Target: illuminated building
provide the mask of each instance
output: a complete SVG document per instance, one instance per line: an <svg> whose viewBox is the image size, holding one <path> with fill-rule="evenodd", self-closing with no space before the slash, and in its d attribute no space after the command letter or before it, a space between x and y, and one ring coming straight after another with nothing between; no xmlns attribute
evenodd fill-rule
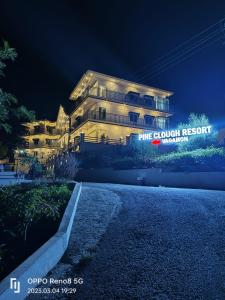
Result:
<svg viewBox="0 0 225 300"><path fill-rule="evenodd" d="M69 118L65 113L63 108L64 107L60 106L57 119L56 121L42 120L31 122L23 123L24 129L25 127L25 132L23 136L23 143L20 148L16 150L15 155L15 159L17 159L25 154L37 157L40 162L45 163L47 159L53 155L57 154L59 149L59 141L61 137L66 135L68 131Z"/></svg>
<svg viewBox="0 0 225 300"><path fill-rule="evenodd" d="M91 71L87 71L74 88L70 96L70 100L75 102L74 109L70 116L66 115L62 107L60 107L56 122L44 121L40 121L24 124L27 129L27 134L23 137L26 142L24 149L27 153L37 156L42 161L56 153L65 149L72 148L76 151L80 151L80 143L105 144L127 144L131 134L140 134L149 130L154 130L167 129L169 126L169 118L172 114L169 111L169 98L172 94L171 92L128 81L114 77Z"/></svg>
<svg viewBox="0 0 225 300"><path fill-rule="evenodd" d="M71 127L70 142L76 144L81 140L99 143L103 142L121 143L126 144L131 134L138 134L147 130L166 129L169 125L169 118L171 114L169 111L169 101L168 97L173 94L170 92L106 75L91 71L87 71L75 87L70 96L70 100L75 101L76 106L74 110L71 114Z"/></svg>

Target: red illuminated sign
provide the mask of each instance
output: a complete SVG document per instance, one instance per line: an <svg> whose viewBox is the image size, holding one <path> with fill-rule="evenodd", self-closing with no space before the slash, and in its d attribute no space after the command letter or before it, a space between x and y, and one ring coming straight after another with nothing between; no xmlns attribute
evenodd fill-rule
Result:
<svg viewBox="0 0 225 300"><path fill-rule="evenodd" d="M154 145L158 145L162 142L159 140L153 140L150 142Z"/></svg>

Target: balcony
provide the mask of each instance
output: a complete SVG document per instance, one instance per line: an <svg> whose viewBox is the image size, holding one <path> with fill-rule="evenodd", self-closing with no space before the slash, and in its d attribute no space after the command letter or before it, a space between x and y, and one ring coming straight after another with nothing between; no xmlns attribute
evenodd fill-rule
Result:
<svg viewBox="0 0 225 300"><path fill-rule="evenodd" d="M136 122L130 120L130 116L126 116L122 115L108 113L104 112L94 111L88 111L75 122L72 125L72 129L74 130L83 124L84 122L89 121L100 121L100 123L106 123L122 125L132 127L144 129L148 130L152 130L156 129L156 125L154 120L153 118L151 123L146 123L145 119L139 118L138 117Z"/></svg>
<svg viewBox="0 0 225 300"><path fill-rule="evenodd" d="M87 88L76 103L76 107L77 107L88 97L89 97L106 100L118 103L124 103L122 104L132 105L157 111L169 113L169 101L167 98L155 97L146 95L144 96L139 96L139 94L131 92L129 92L126 94L118 92L108 90L104 90L100 89L97 87Z"/></svg>
<svg viewBox="0 0 225 300"><path fill-rule="evenodd" d="M57 129L53 129L49 130L44 127L41 127L37 129L31 129L25 132L24 134L25 136L34 135L44 134L49 135L61 135L63 132L62 131Z"/></svg>
<svg viewBox="0 0 225 300"><path fill-rule="evenodd" d="M41 142L35 143L31 142L33 143L28 143L20 144L22 145L18 148L25 149L30 149L41 148L45 148L54 149L59 148L58 144L55 142L48 144L50 143Z"/></svg>

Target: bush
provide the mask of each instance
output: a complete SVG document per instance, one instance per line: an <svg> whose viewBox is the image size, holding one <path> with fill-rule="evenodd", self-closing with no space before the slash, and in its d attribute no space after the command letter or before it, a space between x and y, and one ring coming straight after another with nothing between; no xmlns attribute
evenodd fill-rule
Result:
<svg viewBox="0 0 225 300"><path fill-rule="evenodd" d="M4 215L1 215L1 226L9 228L13 231L16 236L21 235L26 241L26 236L28 227L33 223L37 222L43 217L47 217L54 220L59 218L61 210L64 206L66 202L69 198L71 193L67 185L21 185L16 186L9 186L0 188L0 211L3 212L4 210ZM10 222L16 223L16 226L11 226Z"/></svg>
<svg viewBox="0 0 225 300"><path fill-rule="evenodd" d="M209 147L205 149L197 149L192 151L174 152L168 154L162 155L154 160L155 167L168 168L175 170L205 171L220 170L225 170L225 152L223 148Z"/></svg>
<svg viewBox="0 0 225 300"><path fill-rule="evenodd" d="M72 187L64 184L47 184L43 185L37 184L23 184L11 186L0 187L0 241L0 257L1 265L0 270L1 272L0 277L2 277L12 270L18 264L44 243L57 229L58 224L64 211L66 204L70 197Z"/></svg>
<svg viewBox="0 0 225 300"><path fill-rule="evenodd" d="M26 154L20 161L21 167L22 168L26 170L27 170L27 177L30 179L35 179L43 177L46 173L46 169L44 165L40 163L36 157L32 156Z"/></svg>
<svg viewBox="0 0 225 300"><path fill-rule="evenodd" d="M183 142L178 144L178 150L181 151L188 151L202 148L206 148L215 145L216 141L216 134L217 134L215 131L208 135L193 135L188 137L188 142ZM210 125L208 118L203 114L197 115L199 114L191 113L189 116L187 125L182 123L178 125L178 129L182 130L184 128L188 128L206 126Z"/></svg>
<svg viewBox="0 0 225 300"><path fill-rule="evenodd" d="M54 173L55 177L61 178L74 179L75 179L76 175L78 171L79 164L80 164L76 153L72 152L68 152L61 155L60 155L54 159Z"/></svg>

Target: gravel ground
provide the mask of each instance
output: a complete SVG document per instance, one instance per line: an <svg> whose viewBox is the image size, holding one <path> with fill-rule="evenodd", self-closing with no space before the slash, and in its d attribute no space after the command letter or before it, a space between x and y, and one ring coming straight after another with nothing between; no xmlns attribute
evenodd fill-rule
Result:
<svg viewBox="0 0 225 300"><path fill-rule="evenodd" d="M182 189L141 187L99 184L93 185L88 186L97 186L119 194L123 202L123 207L120 213L107 229L106 233L100 243L95 258L78 273L84 280L84 285L78 288L77 296L67 298L80 300L87 299L171 299L208 299L212 300L225 299L225 192L217 191Z"/></svg>
<svg viewBox="0 0 225 300"><path fill-rule="evenodd" d="M225 299L225 192L217 191L132 186L109 184L85 184L83 210L86 206L86 217L92 214L93 203L100 203L95 208L94 217L90 220L95 227L98 222L101 229L95 237L90 225L83 229L84 223L83 219L77 229L75 224L74 228L82 240L87 230L91 230L85 242L78 241L78 246L74 241L75 233L72 237L69 249L63 261L57 265L51 276L63 278L68 277L82 277L85 284L77 286L77 293L73 295L61 296L60 299L94 300L135 299L163 300L190 299L219 300ZM88 254L92 253L92 258L77 264L81 259L84 248L89 249ZM107 210L107 218L104 210L100 204L101 199L106 203L110 203L111 196L114 200L110 205L111 209ZM43 297L39 298L32 297L28 299L47 299ZM120 198L122 202L122 208L119 209ZM76 253L80 253L80 257L77 259ZM89 244L94 250L94 254L90 249ZM95 189L96 195L92 196ZM104 192L104 196L98 200ZM110 219L113 213L114 218ZM99 213L95 214L99 208ZM56 296L50 299L56 299Z"/></svg>
<svg viewBox="0 0 225 300"><path fill-rule="evenodd" d="M87 187L83 186L75 218L67 251L55 268L45 277L48 278L60 279L77 277L77 269L81 268L91 260L95 254L97 247L97 245L102 236L105 232L108 225L118 213L121 207L120 197L115 193L106 189L100 189L96 187ZM62 293L57 294L31 294L27 299L33 299L37 300L47 299L51 300L60 299L60 300L65 299ZM77 286L67 285L55 284L53 285L40 285L39 288L66 288L75 287Z"/></svg>

